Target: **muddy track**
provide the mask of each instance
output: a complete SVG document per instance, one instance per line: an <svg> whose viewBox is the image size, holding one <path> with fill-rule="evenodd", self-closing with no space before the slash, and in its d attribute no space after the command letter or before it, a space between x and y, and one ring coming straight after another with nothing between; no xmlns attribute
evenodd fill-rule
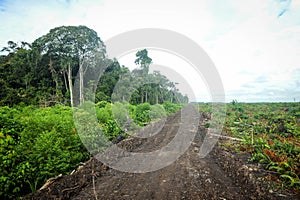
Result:
<svg viewBox="0 0 300 200"><path fill-rule="evenodd" d="M71 175L56 178L45 187L34 194L29 195L24 199L74 199L78 200L85 199L190 199L278 199L299 199L299 196L272 192L268 189L268 184L257 181L257 177L263 174L255 164L247 163L248 155L244 154L237 154L222 146L216 145L212 151L204 158L199 158L199 152L203 139L207 133L207 129L204 126L207 116L200 113L196 136L186 152L174 162L166 167L151 172L141 173L132 173L119 171L105 166L96 159L92 159L79 168ZM159 149L165 146L173 140L181 125L181 111L168 117L163 127L156 135L146 138L132 138L122 141L117 145L121 148L131 152L151 152ZM153 124L142 130L143 134L157 131L155 128L161 122L157 122L158 124ZM192 113L190 117L196 117Z"/></svg>

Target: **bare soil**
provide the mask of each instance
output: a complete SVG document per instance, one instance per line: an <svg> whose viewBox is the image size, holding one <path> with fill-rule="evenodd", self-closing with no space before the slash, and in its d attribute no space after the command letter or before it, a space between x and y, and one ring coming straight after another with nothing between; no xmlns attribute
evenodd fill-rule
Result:
<svg viewBox="0 0 300 200"><path fill-rule="evenodd" d="M272 184L265 181L261 181L260 177L264 177L268 172L265 171L257 164L249 162L250 155L243 153L238 153L228 148L223 145L224 141L220 139L213 149L205 158L200 158L198 153L205 135L209 134L205 126L205 122L209 117L200 113L200 120L197 133L192 143L187 151L178 159L170 165L164 168L152 172L142 173L131 173L119 171L108 167L103 164L93 157L83 165L77 168L75 172L70 175L59 176L48 181L45 187L32 194L28 195L23 199L72 199L76 200L89 199L170 199L217 199L221 200L240 199L300 199L299 194L295 194L291 192L278 189L274 189ZM154 136L147 138L130 138L122 141L117 145L129 151L136 152L144 151L149 152L162 147L169 143L175 136L179 127L180 121L180 112L168 117L164 126L159 133ZM153 124L148 129L142 130L151 132Z"/></svg>

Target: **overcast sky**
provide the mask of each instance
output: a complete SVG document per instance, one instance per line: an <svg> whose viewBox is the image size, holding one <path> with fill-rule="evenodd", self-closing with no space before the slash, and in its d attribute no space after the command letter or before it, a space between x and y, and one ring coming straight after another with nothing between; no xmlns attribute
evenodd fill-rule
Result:
<svg viewBox="0 0 300 200"><path fill-rule="evenodd" d="M39 37L48 33L50 29L63 25L85 25L95 30L104 42L117 34L139 28L161 28L175 31L184 35L193 40L204 49L215 64L223 82L227 103L235 99L241 102L292 101L300 101L300 0L180 0L153 0L149 1L139 0L104 0L100 1L76 0L39 1L27 0L0 0L0 17L1 21L0 32L0 47L6 46L7 40L32 42ZM198 100L204 100L199 95Z"/></svg>

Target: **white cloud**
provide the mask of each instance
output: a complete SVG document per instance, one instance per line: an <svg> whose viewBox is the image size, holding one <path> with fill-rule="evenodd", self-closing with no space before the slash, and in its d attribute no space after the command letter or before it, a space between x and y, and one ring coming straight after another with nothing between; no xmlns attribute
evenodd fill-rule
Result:
<svg viewBox="0 0 300 200"><path fill-rule="evenodd" d="M248 99L250 94L244 93L242 85L251 85L254 91L258 91L262 88L269 89L277 88L279 90L283 88L287 85L291 85L291 83L289 70L300 68L300 37L299 30L300 26L292 23L288 25L284 22L290 18L295 21L294 16L290 16L290 12L295 12L296 6L292 6L285 14L278 18L278 10L270 9L273 5L265 2L253 2L243 6L241 2L233 1L233 6L245 12L244 19L240 24L233 27L232 29L221 35L211 42L208 51L210 55L215 62L223 79L226 90L230 98L232 98L231 92L242 99ZM254 78L262 74L268 78L268 82L260 85L253 83ZM267 100L273 100L273 97L268 97ZM280 95L286 95L285 92ZM280 99L286 99L284 96ZM243 72L251 72L250 74ZM299 14L300 9L297 10ZM252 15L250 12L252 9Z"/></svg>
<svg viewBox="0 0 300 200"><path fill-rule="evenodd" d="M1 20L0 33L0 47L6 46L7 40L30 42L45 34L52 28L63 25L85 25L97 31L102 40L106 40L117 34L134 29L152 27L169 29L183 34L192 39L205 49L215 63L223 80L228 100L252 98L258 100L257 92L263 92L275 95L277 91L288 91L276 94L284 96L275 98L286 99L288 92L296 94L296 80L300 79L300 74L295 72L300 66L300 1L258 0L247 0L243 1L233 0L220 1L216 0L197 0L181 1L177 0L151 1L129 0L125 1L115 0L92 1L78 0L65 1L61 0L53 1L38 1L32 0L26 1L16 0L0 2L0 16ZM273 96L260 94L259 98L273 100ZM245 85L251 92L252 96L245 93ZM258 77L265 77L265 82L259 82Z"/></svg>

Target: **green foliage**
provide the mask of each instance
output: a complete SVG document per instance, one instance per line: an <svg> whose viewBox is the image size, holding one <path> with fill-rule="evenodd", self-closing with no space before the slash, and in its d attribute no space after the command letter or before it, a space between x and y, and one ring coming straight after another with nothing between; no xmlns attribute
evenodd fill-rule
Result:
<svg viewBox="0 0 300 200"><path fill-rule="evenodd" d="M109 142L105 133L102 127L95 118L94 114L93 112L89 112L89 109L93 109L89 106L87 110L83 110L82 108L76 109L74 111L74 120L76 124L76 129L80 138L82 142L91 154L96 154L102 152L109 144Z"/></svg>
<svg viewBox="0 0 300 200"><path fill-rule="evenodd" d="M284 179L285 179L285 180L290 187L294 187L294 186L299 188L300 186L300 180L298 176L297 175L297 179L296 179L293 177L289 175L284 174L279 176Z"/></svg>
<svg viewBox="0 0 300 200"><path fill-rule="evenodd" d="M135 62L142 68L131 72L127 67L121 66L117 60L111 60L105 57L105 46L95 31L85 26L60 26L52 29L45 35L37 39L31 45L23 41L20 45L12 41L8 41L8 47L2 48L9 54L0 56L0 107L0 124L0 199L14 199L38 188L43 184L45 180L60 173L67 174L90 155L81 141L85 143L92 154L103 150L108 144L107 139L112 140L125 130L131 131L136 130L136 125L143 126L153 120L157 120L182 108L175 103L188 103L188 98L180 93L174 83L158 72L147 73L152 60L147 54L147 50L138 51ZM141 74L149 83L136 88L130 99L125 99L132 86L139 83ZM114 91L116 84L121 78L123 83L118 91ZM78 85L74 84L77 72L82 83ZM54 106L58 104L63 105L80 105L72 111L69 106ZM122 103L112 103L113 93ZM93 98L93 93L95 93L96 104L87 100ZM91 114L95 114L94 110L99 121L93 121ZM94 78L94 80L83 79L83 74ZM74 128L73 115L77 121L78 127ZM98 85L95 84L99 73L101 75ZM107 68L98 70L99 63ZM83 63L89 63L88 67Z"/></svg>
<svg viewBox="0 0 300 200"><path fill-rule="evenodd" d="M149 66L152 61L146 49L137 52L135 63L141 67L132 71L124 66L120 66L119 62L115 59L111 60L105 57L105 46L98 36L96 32L84 26L60 26L52 29L45 35L35 40L32 44L20 45L10 41L5 49L9 50L10 54L0 56L0 106L13 106L18 104L33 105L37 105L45 107L52 106L58 103L65 105L77 105L82 103L89 98L94 101L92 97L95 97L96 102L103 101L113 102L118 101L128 101L132 104L136 105L141 103L160 104L166 101L174 103L188 103L188 97L181 94L176 87L176 83L172 82L157 71L149 74ZM75 85L74 81L77 74L79 79L83 81L82 85ZM83 79L83 72L87 76L92 80ZM147 84L140 85L142 78ZM81 96L84 87L85 99ZM99 69L100 63L104 68ZM101 75L99 82L97 75ZM117 83L121 83L116 90ZM88 66L83 63L89 63ZM135 89L134 86L140 86Z"/></svg>
<svg viewBox="0 0 300 200"><path fill-rule="evenodd" d="M198 105L198 109L203 113L207 115L209 115L212 111L212 106L208 103L199 103Z"/></svg>
<svg viewBox="0 0 300 200"><path fill-rule="evenodd" d="M249 151L252 155L251 160L264 164L267 170L278 172L278 178L285 186L294 188L300 192L299 178L300 160L300 148L299 144L300 136L300 115L298 115L300 108L300 103L240 103L234 101L227 105L227 115L223 129L228 133L245 140L236 147L240 150ZM203 105L201 110L205 109Z"/></svg>
<svg viewBox="0 0 300 200"><path fill-rule="evenodd" d="M167 101L163 103L163 106L167 114L175 113L177 111L181 108L181 106L177 104L172 103L168 101Z"/></svg>
<svg viewBox="0 0 300 200"><path fill-rule="evenodd" d="M151 121L153 121L164 118L167 115L163 106L159 104L154 104L156 105L151 105L149 114L151 119Z"/></svg>
<svg viewBox="0 0 300 200"><path fill-rule="evenodd" d="M136 124L143 126L152 120L156 120L166 116L166 113L163 105L152 105L145 103L136 106L125 103L116 103L112 104L108 102L103 101L96 104L89 102L85 102L79 107L74 109L74 114L70 107L57 105L52 107L41 109L31 106L26 107L20 106L12 108L8 107L0 107L0 188L1 186L0 199L13 199L18 198L27 193L36 191L49 178L61 174L67 174L83 161L89 158L90 154L95 154L101 152L109 145L108 141L116 138L119 134L123 133L122 128L126 127L126 123L133 119ZM180 107L168 102L169 113ZM133 123L128 127L128 131L137 129ZM96 111L97 121L91 114ZM73 120L77 121L75 129Z"/></svg>
<svg viewBox="0 0 300 200"><path fill-rule="evenodd" d="M118 102L117 102L112 105L113 118L118 122L118 124L122 127L124 127L128 121L129 119L129 114L127 110L128 110L127 108L127 104Z"/></svg>
<svg viewBox="0 0 300 200"><path fill-rule="evenodd" d="M148 58L148 53L146 49L145 49L138 51L136 54L137 59L135 61L136 64L140 64L141 65L143 74L148 74L149 68L150 63L151 65L152 60L149 56Z"/></svg>
<svg viewBox="0 0 300 200"><path fill-rule="evenodd" d="M121 67L118 61L116 60L114 60L105 70L103 74L101 75L96 92L95 96L95 100L96 102L101 101L111 101L111 97L114 91L115 86L118 81L119 81L120 77L121 76L122 76L128 72L129 72L129 69L123 66ZM125 93L128 89L127 87L126 89L126 85L122 85L125 87L120 92Z"/></svg>
<svg viewBox="0 0 300 200"><path fill-rule="evenodd" d="M140 104L136 106L135 113L135 119L134 117L135 123L136 123L141 126L143 126L148 123L149 123L151 119L150 116L150 104L148 103L142 103L144 104Z"/></svg>
<svg viewBox="0 0 300 200"><path fill-rule="evenodd" d="M0 110L1 122L4 122L0 134L0 169L0 186L1 188L0 197L6 199L15 199L29 192L34 192L37 188L41 187L45 180L56 175L68 173L76 167L81 162L89 158L89 154L85 149L76 133L72 119L72 112L70 107L56 106L52 108L42 109L37 109L33 107L27 107L18 109L14 108L2 107ZM11 116L8 122L6 116Z"/></svg>
<svg viewBox="0 0 300 200"><path fill-rule="evenodd" d="M96 104L95 106L99 108L102 108L106 106L109 102L105 101L101 101L97 103Z"/></svg>
<svg viewBox="0 0 300 200"><path fill-rule="evenodd" d="M119 126L115 120L107 120L103 125L102 123L102 128L104 129L102 129L106 134L106 138L110 139L108 140L113 140L115 138L121 133L121 128L120 130Z"/></svg>
<svg viewBox="0 0 300 200"><path fill-rule="evenodd" d="M96 113L98 121L103 124L104 123L108 120L113 120L112 109L112 107L110 103L105 103L105 104L104 106L104 102L101 107L97 107L96 105Z"/></svg>

